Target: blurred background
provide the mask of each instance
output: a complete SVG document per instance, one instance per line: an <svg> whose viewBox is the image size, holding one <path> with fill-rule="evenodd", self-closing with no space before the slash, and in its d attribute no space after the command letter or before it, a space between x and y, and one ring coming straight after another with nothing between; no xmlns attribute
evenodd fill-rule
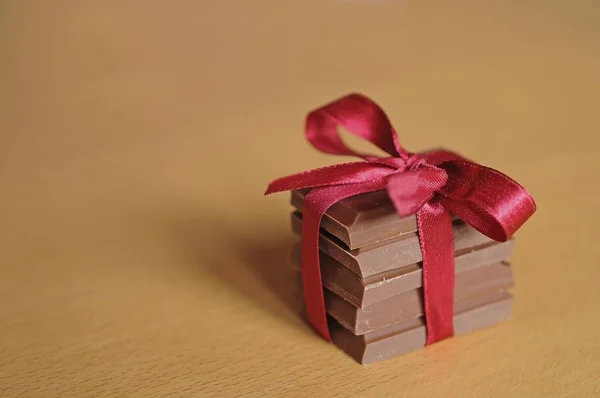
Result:
<svg viewBox="0 0 600 398"><path fill-rule="evenodd" d="M411 395L478 396L593 396L599 387L600 335L598 276L598 142L600 85L600 1L416 1L398 0L266 1L31 1L0 1L0 355L0 391L3 396L193 395L198 396L294 395L385 396ZM316 338L288 307L280 266L295 239L289 231L289 196L262 197L268 181L292 173L349 159L320 154L304 140L303 127L306 112L349 92L366 93L386 110L406 147L414 152L442 145L502 171L524 184L538 201L539 211L519 232L515 256L516 302L513 319L502 327L365 370ZM355 149L369 146L347 137Z"/></svg>

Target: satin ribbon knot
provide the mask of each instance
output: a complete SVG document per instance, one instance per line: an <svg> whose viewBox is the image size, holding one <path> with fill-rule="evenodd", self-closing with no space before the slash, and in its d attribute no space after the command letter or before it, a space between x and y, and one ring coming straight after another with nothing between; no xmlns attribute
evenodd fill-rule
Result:
<svg viewBox="0 0 600 398"><path fill-rule="evenodd" d="M411 153L406 161L406 167L408 170L412 170L422 166L425 166L436 167L428 164L426 158L416 153Z"/></svg>
<svg viewBox="0 0 600 398"><path fill-rule="evenodd" d="M424 309L428 345L453 335L454 252L451 213L455 214L478 231L496 241L506 241L536 211L535 201L522 186L499 171L469 161L454 153L442 150L416 154L408 152L400 145L398 137L387 116L376 103L361 94L350 94L309 113L306 122L306 139L317 149L330 154L360 157L362 161L339 164L303 172L275 180L270 184L265 194L298 189L312 188L305 198L303 214L302 241L302 275L304 284L307 315L310 323L326 340L331 341L328 326L321 280L318 245L320 222L325 211L336 202L352 196L385 189L399 216L416 215L419 241L422 254ZM351 133L374 144L387 153L389 157L380 157L356 152L347 147L339 136L338 127L343 127Z"/></svg>

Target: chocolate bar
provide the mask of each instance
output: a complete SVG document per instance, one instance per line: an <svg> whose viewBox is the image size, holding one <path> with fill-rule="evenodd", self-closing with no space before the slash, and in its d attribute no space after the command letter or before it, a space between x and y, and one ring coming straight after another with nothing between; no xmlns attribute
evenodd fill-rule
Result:
<svg viewBox="0 0 600 398"><path fill-rule="evenodd" d="M399 217L384 190L348 198L335 204L324 214L319 235L321 273L327 314L334 343L363 365L389 358L424 347L426 339L422 282L422 257L415 217ZM455 334L466 333L504 320L510 315L512 296L506 291L514 285L512 270L508 263L514 246L513 240L498 244L459 219L453 217L453 230L455 258L454 320ZM304 191L292 191L292 203L297 209L291 216L292 231L301 236ZM295 286L300 290L301 248L298 244L292 251L290 260L297 270Z"/></svg>
<svg viewBox="0 0 600 398"><path fill-rule="evenodd" d="M325 212L321 224L322 228L340 240L351 249L367 246L387 239L415 233L417 229L416 216L399 217L385 190L381 190L348 198L336 203ZM304 198L309 189L305 190L296 190L291 192L291 204L300 211L302 211Z"/></svg>
<svg viewBox="0 0 600 398"><path fill-rule="evenodd" d="M355 249L371 245L393 238L416 236L417 229L416 216L400 217L397 213L385 190L381 190L351 197L336 203L326 211L321 222L321 228L334 236L350 249ZM291 203L301 214L303 207L304 198L310 189L291 191ZM453 221L458 219L453 214Z"/></svg>
<svg viewBox="0 0 600 398"><path fill-rule="evenodd" d="M422 287L422 276L421 263L412 264L368 277L362 278L323 252L320 252L320 262L323 286L358 308L365 308L394 296ZM513 250L513 240L505 242L488 245L475 250L469 249L458 251L455 260L455 270L457 274L508 260ZM301 246L296 244L290 254L290 263L300 269L301 267Z"/></svg>
<svg viewBox="0 0 600 398"><path fill-rule="evenodd" d="M326 231L322 230L319 239L319 249L363 278L410 265L422 261L422 255L418 238L415 232L375 243L371 245L351 250L344 247L344 243ZM454 236L455 255L465 251L484 247L496 243L463 222L456 221L453 228ZM302 215L298 211L291 214L292 231L301 236Z"/></svg>
<svg viewBox="0 0 600 398"><path fill-rule="evenodd" d="M356 335L341 325L333 317L328 317L329 326L333 343L361 364L365 365L399 356L418 349L425 347L426 339L425 321L423 317L414 318L374 331L361 335ZM464 334L499 323L509 318L512 307L512 295L504 290L495 293L473 298L459 303L455 306L454 325L455 335ZM298 296L300 313L304 311L301 293Z"/></svg>
<svg viewBox="0 0 600 398"><path fill-rule="evenodd" d="M423 315L423 293L421 288L408 291L394 296L369 307L362 309L356 307L332 292L325 290L325 302L327 313L339 323L356 335L362 335L398 323L413 319ZM458 274L456 278L454 298L455 305L460 305L461 302L468 301L474 298L494 294L508 289L514 286L514 280L510 266L504 262L468 271ZM301 289L301 277L298 271L297 276L296 289Z"/></svg>
<svg viewBox="0 0 600 398"><path fill-rule="evenodd" d="M339 325L335 325L335 321L330 321L331 334L334 344L362 364L369 364L405 354L414 350L425 347L426 339L425 323L423 318L417 318L404 323L395 325L360 336L353 335L350 331ZM512 306L512 296L504 291L494 295L472 300L459 306L454 316L454 329L455 335L461 335L499 323L509 318Z"/></svg>

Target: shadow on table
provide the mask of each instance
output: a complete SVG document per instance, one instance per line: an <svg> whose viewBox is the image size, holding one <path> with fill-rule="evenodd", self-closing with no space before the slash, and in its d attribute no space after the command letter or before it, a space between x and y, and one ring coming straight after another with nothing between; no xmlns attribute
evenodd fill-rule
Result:
<svg viewBox="0 0 600 398"><path fill-rule="evenodd" d="M177 241L187 253L194 267L198 267L199 273L191 272L201 278L212 277L226 288L232 289L246 298L254 301L261 307L271 312L278 318L298 325L304 322L300 314L301 303L299 301L297 273L289 264L289 255L292 248L298 240L289 230L273 228L269 229L259 226L252 230L240 228L237 224L232 225L221 219L208 220L204 217L200 219L190 219L176 224L175 228Z"/></svg>

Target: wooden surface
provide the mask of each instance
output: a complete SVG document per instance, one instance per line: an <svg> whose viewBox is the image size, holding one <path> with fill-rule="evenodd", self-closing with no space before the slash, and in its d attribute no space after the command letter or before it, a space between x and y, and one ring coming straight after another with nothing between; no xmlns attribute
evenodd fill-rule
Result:
<svg viewBox="0 0 600 398"><path fill-rule="evenodd" d="M427 397L600 396L600 279L599 209L600 2L594 1L477 1L467 2L387 0L284 1L31 1L0 2L0 391L2 397L169 396L420 396ZM288 195L262 197L267 181L286 174L346 160L317 153L304 141L302 129L305 112L350 91L362 91L377 100L389 114L407 147L416 151L441 144L509 174L529 188L537 200L540 211L519 232L514 260L517 283L514 316L502 325L451 340L375 366L362 367L312 333L292 312L283 282L285 256L294 239L288 228Z"/></svg>

